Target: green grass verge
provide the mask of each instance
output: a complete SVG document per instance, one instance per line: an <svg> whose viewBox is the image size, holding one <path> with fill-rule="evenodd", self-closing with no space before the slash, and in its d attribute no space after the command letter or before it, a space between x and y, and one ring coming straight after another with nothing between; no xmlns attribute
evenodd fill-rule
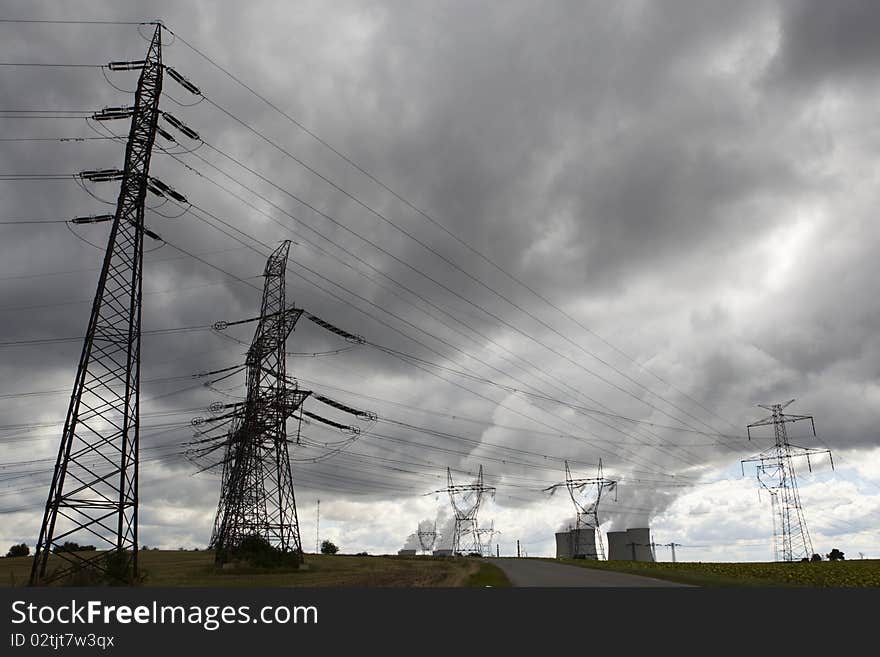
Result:
<svg viewBox="0 0 880 657"><path fill-rule="evenodd" d="M469 587L510 587L511 584L504 572L498 567L493 564L484 562L479 564L478 568L469 578L466 585Z"/></svg>
<svg viewBox="0 0 880 657"><path fill-rule="evenodd" d="M581 567L610 570L706 587L833 587L838 588L861 587L880 587L880 560L867 560L808 562L715 563L687 562L682 563L572 560L565 559L560 562Z"/></svg>

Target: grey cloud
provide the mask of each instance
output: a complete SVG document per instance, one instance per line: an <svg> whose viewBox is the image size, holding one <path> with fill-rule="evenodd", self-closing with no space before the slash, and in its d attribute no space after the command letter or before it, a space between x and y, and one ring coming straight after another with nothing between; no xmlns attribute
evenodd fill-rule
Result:
<svg viewBox="0 0 880 657"><path fill-rule="evenodd" d="M833 86L874 83L876 69L880 61L880 48L874 35L879 18L877 5L867 0L847 0L833 4L810 0L803 1L782 3L781 40L779 52L771 70L771 82L814 89L829 85Z"/></svg>

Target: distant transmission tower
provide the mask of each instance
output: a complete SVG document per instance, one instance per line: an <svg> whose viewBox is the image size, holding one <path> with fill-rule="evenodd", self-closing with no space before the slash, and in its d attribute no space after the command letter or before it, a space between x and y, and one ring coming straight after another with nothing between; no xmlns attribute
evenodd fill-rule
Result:
<svg viewBox="0 0 880 657"><path fill-rule="evenodd" d="M480 554L488 557L492 556L492 542L497 534L502 533L499 531L494 529L494 519L488 528L483 528L479 527L475 529Z"/></svg>
<svg viewBox="0 0 880 657"><path fill-rule="evenodd" d="M110 169L80 173L82 179L96 182L122 179L115 214L81 218L73 222L112 221L108 242L85 337L37 544L30 579L31 585L46 583L87 567L124 581L138 576L138 480L142 267L144 233L154 235L144 227L144 202L150 184L149 165L157 127L163 72L161 49L161 24L156 26L145 60L134 62L112 62L108 67L114 70L141 70L133 107L104 109L92 118L104 120L132 117L122 172ZM84 552L70 551L71 543L95 544L96 550ZM50 553L56 553L61 565L46 576ZM119 555L110 561L108 552Z"/></svg>
<svg viewBox="0 0 880 657"><path fill-rule="evenodd" d="M289 240L282 243L269 257L264 271L265 281L259 322L246 358L247 376L247 394L245 402L233 405L231 428L226 437L221 492L210 547L215 550L215 559L219 564L248 537L258 536L284 552L296 554L301 562L303 555L295 503L286 432L286 422L310 393L299 389L286 375L286 339L304 311L285 307L285 274L290 244Z"/></svg>
<svg viewBox="0 0 880 657"><path fill-rule="evenodd" d="M570 469L568 461L565 461L566 480L544 489L552 494L556 489L564 486L568 490L576 511L576 524L573 535L572 555L578 555L586 554L591 545L583 545L582 532L592 532L595 536L595 544L598 551L598 558L604 561L605 555L603 543L599 527L598 509L602 498L603 490L616 491L617 481L604 477L602 461L599 459L597 476L593 478L573 478Z"/></svg>
<svg viewBox="0 0 880 657"><path fill-rule="evenodd" d="M481 553L481 547L480 538L477 532L477 514L485 493L494 493L495 488L483 485L483 469L480 465L476 480L472 484L462 485L455 485L452 478L451 469L447 468L448 487L434 492L436 493L445 492L449 494L455 516L452 546L453 554L463 553L468 554L472 552Z"/></svg>
<svg viewBox="0 0 880 657"><path fill-rule="evenodd" d="M810 455L827 454L831 457L831 450L805 448L790 444L786 430L786 423L810 419L814 436L816 436L815 425L812 415L784 415L782 410L795 401L791 400L782 404L758 405L772 412L767 418L748 425L749 439L751 428L773 424L776 444L754 457L742 461L744 474L744 463L756 462L757 478L762 487L770 493L773 520L774 560L788 562L811 558L813 550L799 495L795 470L792 461L795 457L805 456L811 472Z"/></svg>
<svg viewBox="0 0 880 657"><path fill-rule="evenodd" d="M433 550L437 540L436 521L435 521L430 530L424 530L419 526L417 534L421 549L424 554L428 554Z"/></svg>

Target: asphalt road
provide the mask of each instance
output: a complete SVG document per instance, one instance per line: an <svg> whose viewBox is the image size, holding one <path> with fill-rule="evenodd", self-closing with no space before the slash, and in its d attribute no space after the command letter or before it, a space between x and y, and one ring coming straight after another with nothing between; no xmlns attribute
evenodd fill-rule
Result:
<svg viewBox="0 0 880 657"><path fill-rule="evenodd" d="M501 568L505 573L513 586L518 587L682 587L686 585L648 577L561 564L546 560L506 558L508 559L490 559L491 563Z"/></svg>

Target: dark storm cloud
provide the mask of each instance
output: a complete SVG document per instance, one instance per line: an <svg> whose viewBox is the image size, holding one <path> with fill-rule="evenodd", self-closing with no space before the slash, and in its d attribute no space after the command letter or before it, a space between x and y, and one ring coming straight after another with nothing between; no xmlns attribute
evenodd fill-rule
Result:
<svg viewBox="0 0 880 657"><path fill-rule="evenodd" d="M863 83L870 85L875 84L877 67L880 62L880 45L875 37L880 15L880 8L868 0L845 0L841 2L829 3L814 1L787 2L781 4L782 15L780 52L772 68L771 81L810 88L820 88L826 84L833 86Z"/></svg>

